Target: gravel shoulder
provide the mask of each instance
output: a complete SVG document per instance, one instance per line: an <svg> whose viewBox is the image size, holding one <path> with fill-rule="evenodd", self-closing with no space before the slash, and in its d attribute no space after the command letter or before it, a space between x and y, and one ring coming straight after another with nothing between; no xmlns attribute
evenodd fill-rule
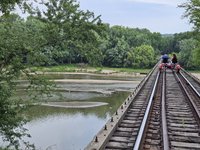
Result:
<svg viewBox="0 0 200 150"><path fill-rule="evenodd" d="M199 79L200 79L200 73L192 73L192 75L193 75Z"/></svg>

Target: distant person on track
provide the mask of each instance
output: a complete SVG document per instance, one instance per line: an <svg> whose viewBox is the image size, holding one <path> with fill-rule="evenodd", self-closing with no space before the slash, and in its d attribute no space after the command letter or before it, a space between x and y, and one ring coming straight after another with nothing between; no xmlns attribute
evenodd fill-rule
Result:
<svg viewBox="0 0 200 150"><path fill-rule="evenodd" d="M178 62L177 59L177 58L176 54L173 54L173 56L171 60L174 65Z"/></svg>
<svg viewBox="0 0 200 150"><path fill-rule="evenodd" d="M173 54L171 61L172 62L171 67L173 69L175 69L176 65L178 61L177 62L177 58L176 54Z"/></svg>
<svg viewBox="0 0 200 150"><path fill-rule="evenodd" d="M162 57L162 63L166 63L164 64L168 63L169 58L167 54L164 54Z"/></svg>

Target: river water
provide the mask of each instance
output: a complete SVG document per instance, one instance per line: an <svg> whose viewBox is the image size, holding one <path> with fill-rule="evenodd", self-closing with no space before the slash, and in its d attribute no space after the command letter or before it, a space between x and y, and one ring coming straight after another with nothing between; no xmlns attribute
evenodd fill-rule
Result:
<svg viewBox="0 0 200 150"><path fill-rule="evenodd" d="M95 75L89 74L78 74L74 75L68 74L50 74L49 78L57 80L58 89L55 95L48 99L48 101L59 102L59 101L66 102L77 102L81 104L91 102L100 102L107 103L107 105L100 106L96 107L87 107L87 105L83 108L64 108L60 107L38 106L33 106L29 108L25 114L31 120L24 127L28 129L28 133L30 133L31 137L26 139L35 145L38 150L79 150L84 148L92 139L95 135L103 126L122 103L125 99L130 93L137 85L142 78L143 77L129 77L125 76L115 77ZM57 93L63 94L61 98L57 96Z"/></svg>

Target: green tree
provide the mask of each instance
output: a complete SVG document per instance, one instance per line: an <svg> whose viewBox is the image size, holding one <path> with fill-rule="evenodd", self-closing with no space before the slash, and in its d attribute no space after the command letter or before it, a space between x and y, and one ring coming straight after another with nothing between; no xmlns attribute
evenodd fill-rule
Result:
<svg viewBox="0 0 200 150"><path fill-rule="evenodd" d="M26 0L1 0L0 3L0 11L3 15L7 15L10 14L11 11L15 10L15 7L18 6L23 10L25 11L26 10L31 10L31 5L29 2L28 4Z"/></svg>
<svg viewBox="0 0 200 150"><path fill-rule="evenodd" d="M182 66L186 68L194 68L195 66L195 49L197 49L197 45L198 41L194 39L187 39L180 41L179 46L180 46L179 61Z"/></svg>
<svg viewBox="0 0 200 150"><path fill-rule="evenodd" d="M161 44L160 49L161 54L168 54L174 51L175 51L173 47L173 42L174 38L173 35L169 35L171 36L163 36L161 40Z"/></svg>
<svg viewBox="0 0 200 150"><path fill-rule="evenodd" d="M190 23L194 24L194 27L199 33L200 29L200 8L199 10L200 5L200 1L198 0L189 0L185 3L184 3L178 7L181 7L185 9L185 12L184 16L189 18Z"/></svg>
<svg viewBox="0 0 200 150"><path fill-rule="evenodd" d="M133 66L133 60L134 55L133 50L129 50L142 45L147 45L152 46L154 50L157 55L160 55L161 52L165 52L167 53L173 51L173 35L168 38L163 36L159 33L151 33L149 30L145 29L131 28L119 26L115 26L111 27L107 26L106 31L107 33L103 43L102 43L101 47L104 58L103 65L110 66L117 66L115 67L122 66ZM123 43L126 48L121 51L119 47L123 47L118 45L120 40L125 42L123 42ZM122 59L121 55L122 54L122 52L124 54Z"/></svg>
<svg viewBox="0 0 200 150"><path fill-rule="evenodd" d="M200 68L200 42L198 42L196 48L194 50L194 54L193 55L195 63L194 61L194 63L196 67L196 68Z"/></svg>
<svg viewBox="0 0 200 150"><path fill-rule="evenodd" d="M44 60L38 56L32 54L39 53L41 44L44 42L43 38L40 34L40 31L35 28L27 23L17 15L13 14L8 15L4 15L0 17L0 63L0 113L0 132L3 137L3 141L8 141L11 145L7 145L19 150L20 141L23 136L31 136L26 133L26 130L23 126L27 120L19 114L23 109L27 107L27 102L19 97L12 98L16 91L17 81L22 74L26 76L30 83L29 87L39 92L43 92L51 87L47 82L47 81L41 78L38 78L30 73L30 69L28 69L32 62L28 57L37 60L38 64ZM34 148L30 143L22 140L26 146L31 146L28 148ZM32 57L35 56L36 58Z"/></svg>
<svg viewBox="0 0 200 150"><path fill-rule="evenodd" d="M152 46L146 45L142 45L138 47L137 47L132 50L132 52L130 52L131 57L129 58L133 59L129 61L132 61L132 66L136 68L148 68L153 66L156 61L155 56L155 52Z"/></svg>
<svg viewBox="0 0 200 150"><path fill-rule="evenodd" d="M15 5L18 4L22 4L22 0L1 0L0 5L0 12L3 12L1 13L6 14L13 10L14 10Z"/></svg>
<svg viewBox="0 0 200 150"><path fill-rule="evenodd" d="M113 45L113 47L109 49L105 52L104 64L108 66L117 67L123 67L125 64L127 56L127 52L129 49L129 47L127 43L124 38L123 36L122 38L118 38L116 39L115 37L115 39L116 45Z"/></svg>
<svg viewBox="0 0 200 150"><path fill-rule="evenodd" d="M46 45L44 45L45 49L51 52L55 61L59 63L67 62L71 63L74 59L75 62L88 62L93 65L94 64L101 64L101 52L98 48L99 43L98 38L99 34L101 30L101 21L99 17L95 17L93 13L89 11L85 12L79 9L79 4L74 0L50 0L50 1L43 3L47 8L47 11L45 12L38 11L36 17L44 23L46 24L43 32L47 41Z"/></svg>
<svg viewBox="0 0 200 150"><path fill-rule="evenodd" d="M200 42L200 33L199 35L200 29L200 1L198 0L189 0L185 3L184 3L178 7L181 7L185 9L185 12L184 17L188 17L189 18L189 22L195 25L194 26L194 27L196 35L196 39L197 39L199 43L198 42L198 46ZM198 56L200 56L200 52L199 48L196 48L195 53L195 63L198 65L200 65L200 60L199 62L200 57Z"/></svg>

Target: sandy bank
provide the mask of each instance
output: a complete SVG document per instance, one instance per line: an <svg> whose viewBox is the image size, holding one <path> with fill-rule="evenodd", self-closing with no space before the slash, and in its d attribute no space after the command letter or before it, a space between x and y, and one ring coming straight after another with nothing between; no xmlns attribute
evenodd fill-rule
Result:
<svg viewBox="0 0 200 150"><path fill-rule="evenodd" d="M43 103L40 105L45 106L55 107L68 108L85 108L96 107L106 105L108 105L108 103L98 102L50 102L46 103Z"/></svg>
<svg viewBox="0 0 200 150"><path fill-rule="evenodd" d="M104 72L97 74L99 73L95 73L79 72L42 72L38 71L35 73L40 74L50 74L55 75L59 74L66 75L85 75L100 76L119 76L134 77L143 77L147 75L143 74L132 72L134 73L120 72L106 71L102 71Z"/></svg>

